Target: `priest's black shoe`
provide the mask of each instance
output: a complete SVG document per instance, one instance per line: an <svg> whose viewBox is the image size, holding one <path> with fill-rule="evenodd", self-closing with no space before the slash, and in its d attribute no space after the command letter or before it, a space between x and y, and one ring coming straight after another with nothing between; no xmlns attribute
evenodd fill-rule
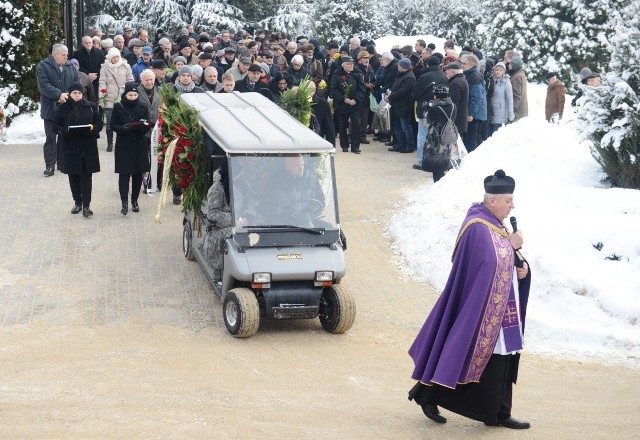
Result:
<svg viewBox="0 0 640 440"><path fill-rule="evenodd" d="M82 209L81 205L76 203L73 207L71 211L71 214L78 214Z"/></svg>
<svg viewBox="0 0 640 440"><path fill-rule="evenodd" d="M132 201L131 203L132 211L135 212L139 212L139 206L137 201Z"/></svg>
<svg viewBox="0 0 640 440"><path fill-rule="evenodd" d="M502 426L511 429L530 429L530 423L525 421L521 421L510 417L507 420L499 421L495 424L491 423L485 423L486 425L491 426Z"/></svg>
<svg viewBox="0 0 640 440"><path fill-rule="evenodd" d="M426 416L428 418L432 420L437 423L443 424L446 423L447 419L439 414L439 411L436 405L423 405L422 408L423 412Z"/></svg>

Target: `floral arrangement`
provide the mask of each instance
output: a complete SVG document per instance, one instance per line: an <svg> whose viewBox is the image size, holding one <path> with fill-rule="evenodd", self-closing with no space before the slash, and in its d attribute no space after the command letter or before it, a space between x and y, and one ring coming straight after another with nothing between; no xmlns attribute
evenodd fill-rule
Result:
<svg viewBox="0 0 640 440"><path fill-rule="evenodd" d="M160 203L163 207L169 186L176 185L182 189L183 195L182 205L184 210L199 209L207 191L207 169L208 159L205 153L204 139L196 111L189 108L180 101L180 95L174 87L164 83L160 91L163 97L163 103L158 120L158 162L163 165L163 185ZM159 221L160 206L155 221Z"/></svg>
<svg viewBox="0 0 640 440"><path fill-rule="evenodd" d="M282 94L280 99L281 107L288 112L288 113L307 127L309 127L311 120L312 95L309 85L311 81L310 77L308 76L303 80L301 81L299 86L285 91Z"/></svg>
<svg viewBox="0 0 640 440"><path fill-rule="evenodd" d="M343 75L340 77L343 82L342 86L343 90L344 97L345 99L350 97L351 88L351 84L348 81L347 75Z"/></svg>

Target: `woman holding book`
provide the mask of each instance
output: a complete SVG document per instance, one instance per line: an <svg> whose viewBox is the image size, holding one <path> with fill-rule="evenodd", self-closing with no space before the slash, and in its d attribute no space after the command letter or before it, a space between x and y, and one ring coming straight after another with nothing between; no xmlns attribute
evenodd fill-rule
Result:
<svg viewBox="0 0 640 440"><path fill-rule="evenodd" d="M61 150L63 157L61 164L61 171L68 175L70 188L75 203L70 213L77 214L82 211L84 217L88 217L94 214L90 208L92 188L92 174L100 171L100 167L97 140L103 125L97 105L85 99L83 95L83 86L78 82L74 82L68 90L70 99L58 106L54 115L54 130L60 134Z"/></svg>

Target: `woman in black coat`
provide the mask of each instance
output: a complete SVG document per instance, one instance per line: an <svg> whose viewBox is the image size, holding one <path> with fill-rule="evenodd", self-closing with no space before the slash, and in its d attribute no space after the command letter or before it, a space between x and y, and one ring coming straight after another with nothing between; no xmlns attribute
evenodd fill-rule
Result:
<svg viewBox="0 0 640 440"><path fill-rule="evenodd" d="M67 174L74 203L71 213L76 215L82 210L84 218L94 215L90 208L92 185L92 174L100 171L99 157L97 143L102 126L102 122L97 105L83 98L83 86L78 82L74 82L68 90L70 99L57 107L54 116L54 130L61 135L61 151L63 158L61 171Z"/></svg>
<svg viewBox="0 0 640 440"><path fill-rule="evenodd" d="M121 213L126 216L128 208L129 181L131 181L131 205L133 213L139 211L138 199L142 182L143 174L150 171L150 162L145 134L151 127L148 122L149 116L149 108L139 100L136 82L127 82L125 86L121 101L114 106L111 122L111 129L117 133L115 148L115 172L119 174L119 190L122 203Z"/></svg>

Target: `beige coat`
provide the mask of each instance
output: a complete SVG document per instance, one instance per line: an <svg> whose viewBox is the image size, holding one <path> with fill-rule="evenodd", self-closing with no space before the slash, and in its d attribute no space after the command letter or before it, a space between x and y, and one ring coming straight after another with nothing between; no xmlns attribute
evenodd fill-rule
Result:
<svg viewBox="0 0 640 440"><path fill-rule="evenodd" d="M119 66L107 65L111 63L107 59L101 66L98 92L99 98L97 103L104 108L113 108L116 101L122 93L126 82L134 81L131 68L125 60L121 59ZM106 100L102 97L105 95L102 91L106 89Z"/></svg>
<svg viewBox="0 0 640 440"><path fill-rule="evenodd" d="M516 119L528 116L527 80L523 70L519 70L511 75L510 79L512 86L514 111Z"/></svg>
<svg viewBox="0 0 640 440"><path fill-rule="evenodd" d="M558 113L560 119L562 119L565 101L565 85L560 81L558 81L553 84L549 85L548 87L545 104L545 117L547 121L552 117L554 113Z"/></svg>

